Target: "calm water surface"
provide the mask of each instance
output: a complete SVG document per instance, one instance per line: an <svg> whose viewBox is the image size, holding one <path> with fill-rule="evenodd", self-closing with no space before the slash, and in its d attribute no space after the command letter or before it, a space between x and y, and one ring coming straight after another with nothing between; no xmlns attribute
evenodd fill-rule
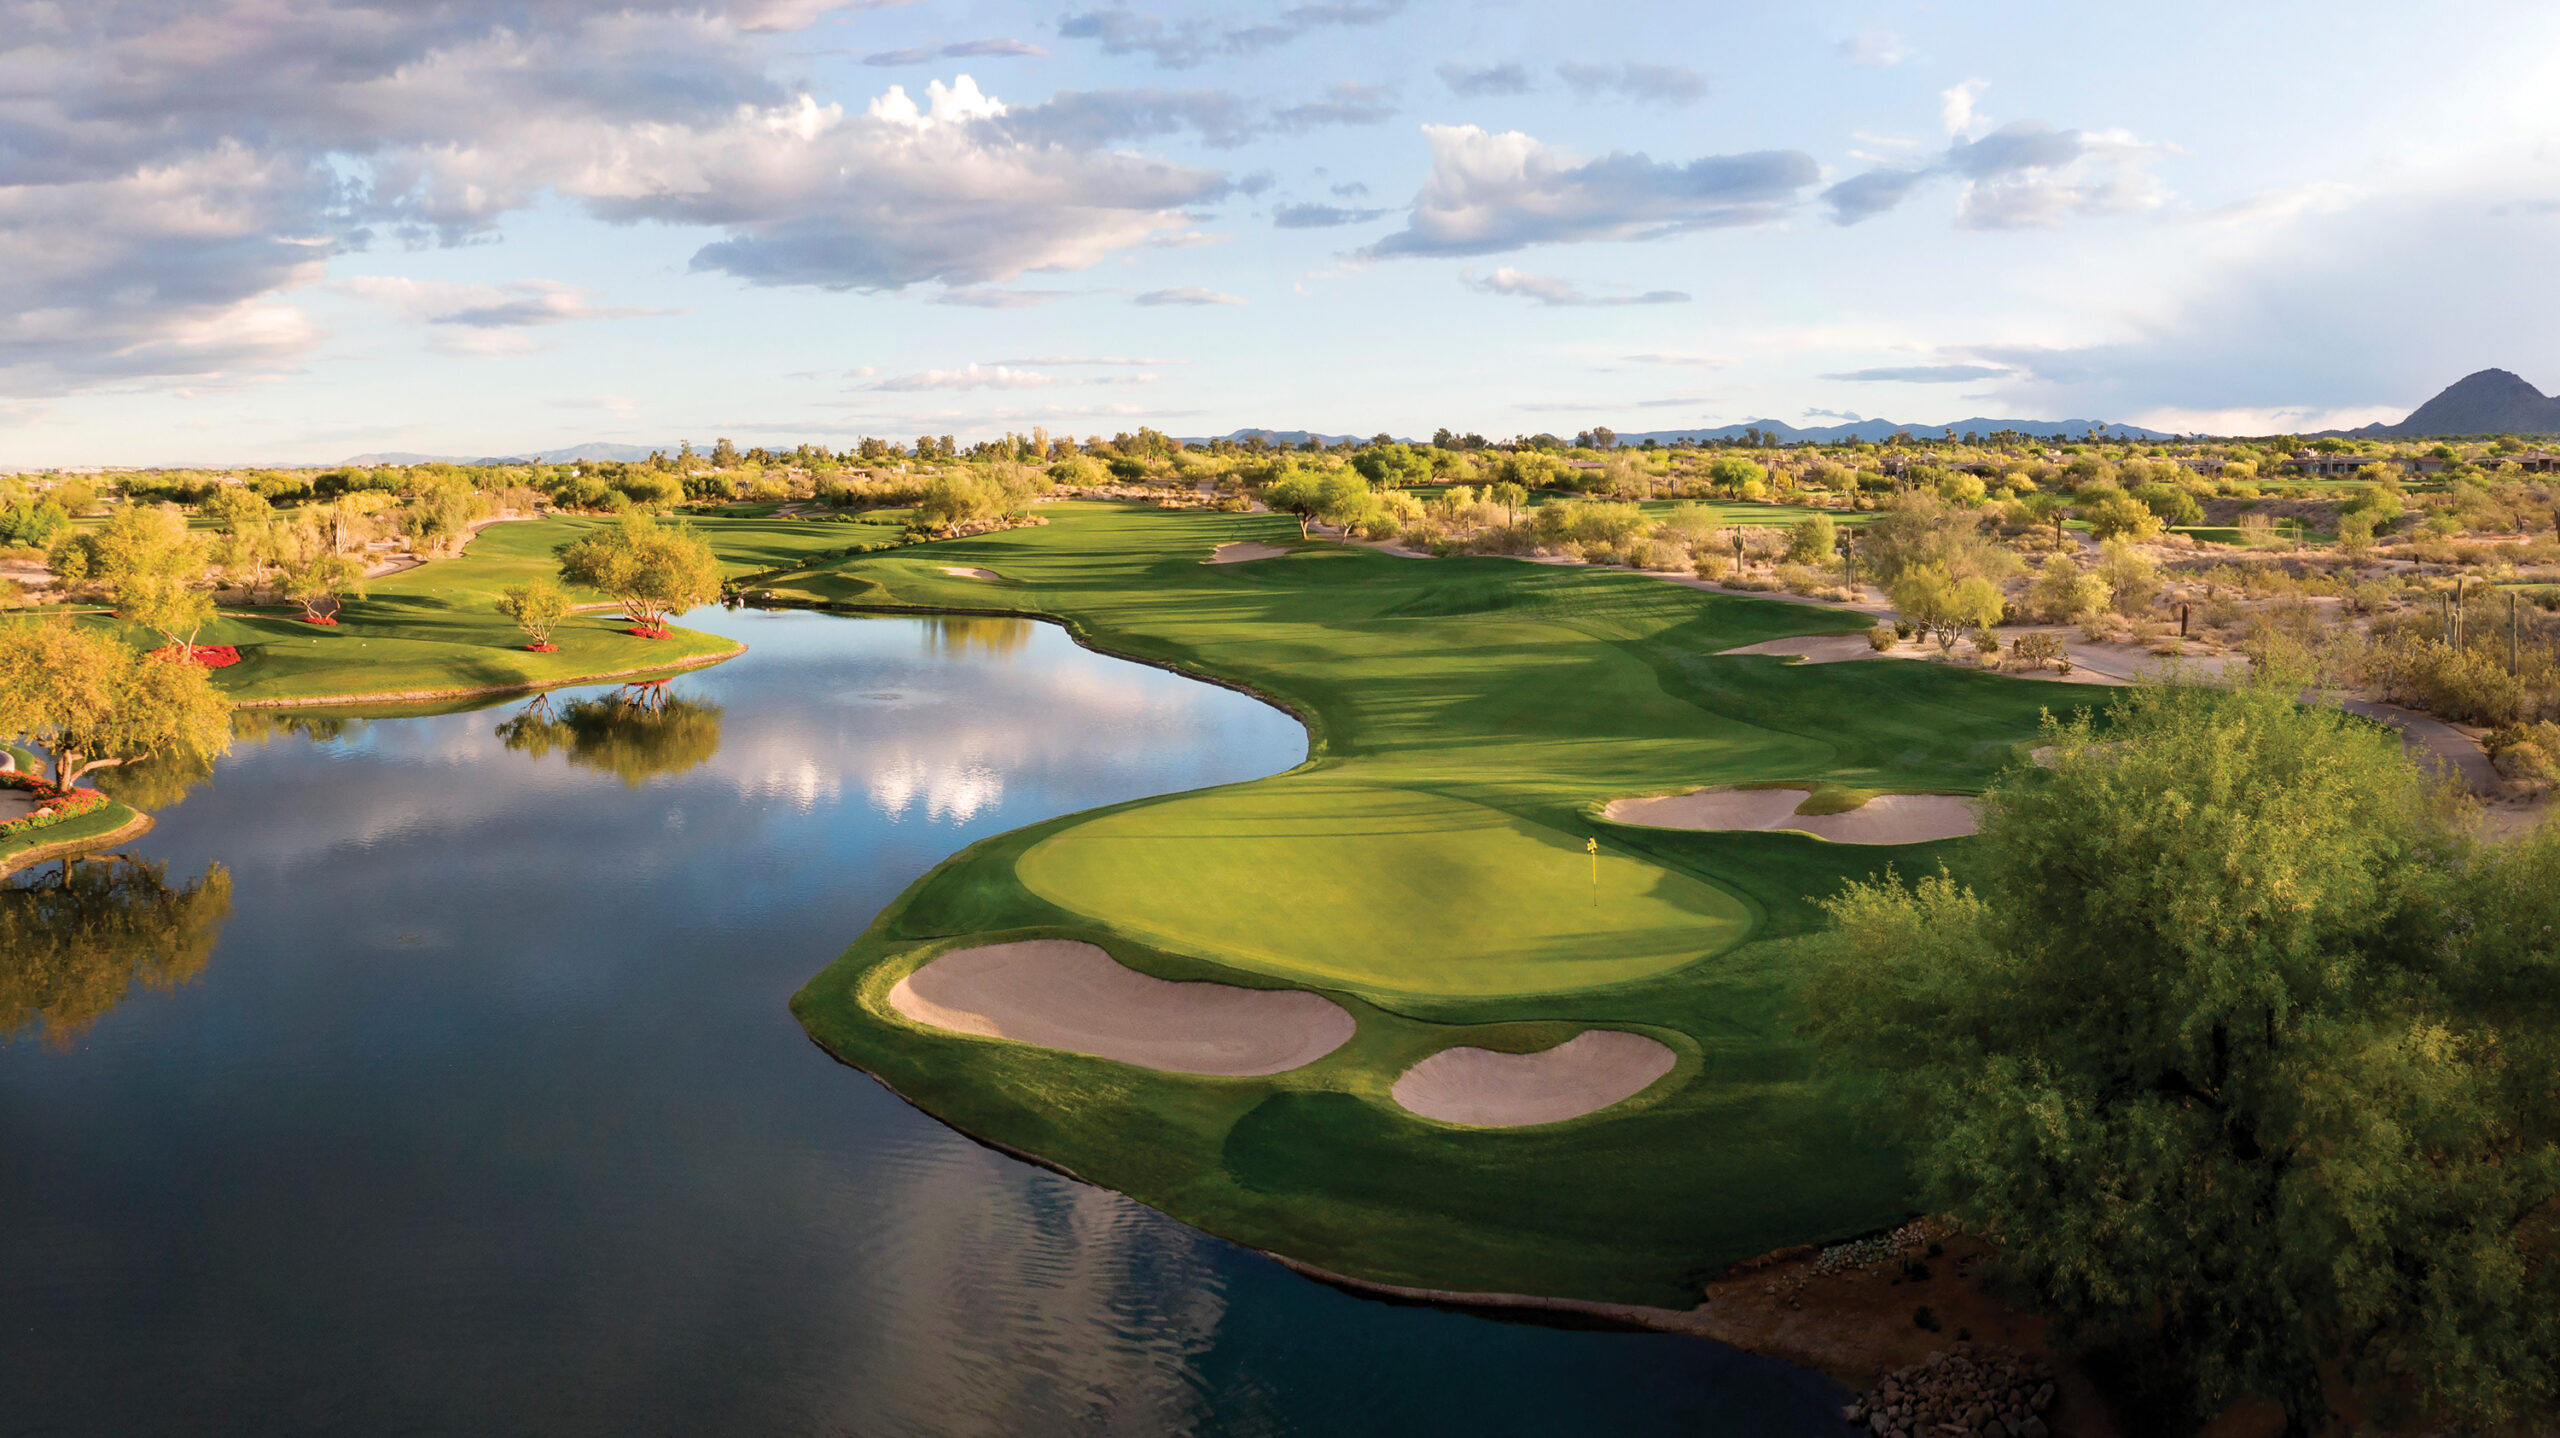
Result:
<svg viewBox="0 0 2560 1438"><path fill-rule="evenodd" d="M1246 697L1078 650L1056 629L1022 623L709 613L687 622L747 640L747 657L674 682L667 713L630 715L594 689L479 711L250 738L127 852L162 864L173 888L229 867L229 913L192 974L56 1004L0 1048L0 1433L997 1434L1836 1433L1840 1390L1821 1377L1664 1336L1563 1331L1364 1300L1318 1285L1121 1199L981 1149L810 1045L785 1002L911 880L963 844L1061 811L1272 772L1304 756L1299 727ZM0 994L50 991L27 971L67 965L63 915L112 905L96 891L71 904L0 895Z"/></svg>

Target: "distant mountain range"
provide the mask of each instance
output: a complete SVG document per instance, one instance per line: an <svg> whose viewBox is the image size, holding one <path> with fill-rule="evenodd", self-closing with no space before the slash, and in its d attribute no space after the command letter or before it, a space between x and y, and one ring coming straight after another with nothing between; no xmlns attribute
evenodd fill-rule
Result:
<svg viewBox="0 0 2560 1438"><path fill-rule="evenodd" d="M447 463L461 465L482 465L537 462L608 461L632 462L647 460L655 450L651 446L590 442L572 447L516 455L472 457L394 452L370 453L349 458L342 463L351 467L372 467L429 463ZM655 447L672 453L677 446Z"/></svg>
<svg viewBox="0 0 2560 1438"><path fill-rule="evenodd" d="M2325 432L2344 437L2399 438L2508 434L2560 435L2560 399L2545 395L2518 375L2501 369L2484 369L2455 382L2396 424L2375 423L2358 429ZM1879 442L1903 432L1917 437L2008 432L2053 439L2079 439L2095 431L2114 438L2159 441L2185 437L2139 426L2078 419L2034 420L1978 417L1935 424L1914 424L1875 419L1802 427L1767 418L1714 427L1617 434L1620 445L1737 440L1754 428L1785 443ZM653 451L651 446L593 442L527 454L470 457L393 452L362 454L344 462L351 466L405 465L432 462L463 464L646 460ZM1365 441L1369 436L1292 429L1241 428L1217 437L1184 437L1185 444L1206 444L1214 438L1240 442L1259 436L1266 444L1296 446L1311 438L1325 445ZM656 446L671 453L676 445Z"/></svg>
<svg viewBox="0 0 2560 1438"><path fill-rule="evenodd" d="M2050 420L1997 419L1979 417L1936 424L1912 424L1873 419L1801 428L1767 418L1719 427L1617 434L1619 444L1640 444L1649 439L1665 444L1680 440L1702 441L1742 439L1749 428L1776 435L1782 442L1843 443L1853 441L1878 442L1903 432L1916 437L1938 437L1947 432L1985 434L2004 431L2046 438L2078 439L2094 432L2117 438L2165 440L2182 436L2141 427L2080 419Z"/></svg>
<svg viewBox="0 0 2560 1438"><path fill-rule="evenodd" d="M2328 432L2340 436L2393 437L2560 434L2560 399L2543 395L2536 387L2512 372L2492 368L2475 372L2447 387L2397 424L2372 424L2358 429Z"/></svg>

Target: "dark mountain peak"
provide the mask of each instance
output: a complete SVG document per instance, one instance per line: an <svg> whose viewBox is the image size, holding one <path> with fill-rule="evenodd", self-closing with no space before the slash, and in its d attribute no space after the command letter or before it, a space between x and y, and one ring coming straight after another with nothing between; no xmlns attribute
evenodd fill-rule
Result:
<svg viewBox="0 0 2560 1438"><path fill-rule="evenodd" d="M2490 367L2465 376L2416 409L2399 425L2385 427L2383 432L2403 437L2560 433L2560 400L2545 396L2536 387L2513 372Z"/></svg>

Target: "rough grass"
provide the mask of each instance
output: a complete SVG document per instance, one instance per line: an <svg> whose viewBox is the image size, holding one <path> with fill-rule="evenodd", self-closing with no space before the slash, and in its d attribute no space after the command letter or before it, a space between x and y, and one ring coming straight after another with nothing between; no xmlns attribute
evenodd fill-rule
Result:
<svg viewBox="0 0 2560 1438"><path fill-rule="evenodd" d="M1414 560L1322 544L1245 566L1201 563L1222 541L1296 542L1288 519L1077 504L1043 506L1053 524L825 566L771 581L778 593L863 606L1009 610L1060 618L1101 648L1249 686L1290 706L1311 726L1311 759L1288 776L1073 815L981 842L921 879L793 1003L819 1041L957 1126L1072 1169L1219 1234L1355 1276L1423 1286L1690 1304L1703 1277L1756 1252L1888 1226L1910 1211L1893 1138L1858 1133L1800 1030L1798 936L1822 921L1815 899L1892 862L1908 873L1963 859L1962 843L1849 852L1804 836L1625 829L1597 817L1608 798L1721 784L1782 781L1810 789L1979 791L2008 762L2056 691L1987 673L1897 662L1808 666L1718 651L1788 634L1863 630L1865 616L1703 592L1639 576L1486 558ZM1263 1080L1179 1076L907 1025L882 1002L895 978L946 946L1038 934L1082 936L1159 977L1317 988L1353 1009L1359 1035L1315 1066ZM1537 1048L1600 1021L1657 1034L1683 1057L1672 1077L1628 1106L1559 1125L1510 1132L1456 1129L1407 1116L1386 1095L1404 1066L1451 1043ZM1019 582L1001 588L940 574L940 565L985 565ZM1596 908L1587 840L1603 847Z"/></svg>

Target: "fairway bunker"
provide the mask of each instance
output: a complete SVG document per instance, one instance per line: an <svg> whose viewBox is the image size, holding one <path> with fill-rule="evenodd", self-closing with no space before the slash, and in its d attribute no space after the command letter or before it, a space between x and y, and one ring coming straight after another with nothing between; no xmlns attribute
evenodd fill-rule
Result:
<svg viewBox="0 0 2560 1438"><path fill-rule="evenodd" d="M1207 564L1229 564L1284 556L1288 551L1279 547L1253 542L1231 542L1216 546Z"/></svg>
<svg viewBox="0 0 2560 1438"><path fill-rule="evenodd" d="M1420 1060L1396 1080L1391 1091L1396 1103L1414 1114L1444 1122L1484 1127L1519 1127L1554 1123L1601 1111L1638 1094L1671 1071L1677 1062L1674 1051L1655 1039L1624 1031L1594 1028L1544 1051L1512 1054L1470 1046L1451 1047Z"/></svg>
<svg viewBox="0 0 2560 1438"><path fill-rule="evenodd" d="M1345 1009L1320 995L1298 990L1260 990L1215 983L1166 981L1128 969L1096 945L1068 940L1029 940L960 949L938 956L892 986L890 1007L914 1022L949 1031L1086 1054L1161 1071L1226 1076L1265 1076L1299 1068L1330 1053L1352 1037L1357 1023Z"/></svg>
<svg viewBox="0 0 2560 1438"><path fill-rule="evenodd" d="M1787 637L1719 651L1719 656L1773 656L1794 658L1808 664L1824 664L1864 660L1879 657L1865 633L1842 635L1811 635Z"/></svg>
<svg viewBox="0 0 2560 1438"><path fill-rule="evenodd" d="M1807 795L1798 789L1707 789L1679 795L1614 800L1603 812L1613 822L1660 828L1737 831L1791 830L1838 843L1893 845L1921 843L1971 835L1979 831L1979 821L1972 800L1960 796L1921 794L1887 794L1875 796L1856 808L1833 814L1805 815L1795 812Z"/></svg>
<svg viewBox="0 0 2560 1438"><path fill-rule="evenodd" d="M985 580L1000 580L1004 577L994 571L980 567L962 566L941 566L943 572L951 576Z"/></svg>

